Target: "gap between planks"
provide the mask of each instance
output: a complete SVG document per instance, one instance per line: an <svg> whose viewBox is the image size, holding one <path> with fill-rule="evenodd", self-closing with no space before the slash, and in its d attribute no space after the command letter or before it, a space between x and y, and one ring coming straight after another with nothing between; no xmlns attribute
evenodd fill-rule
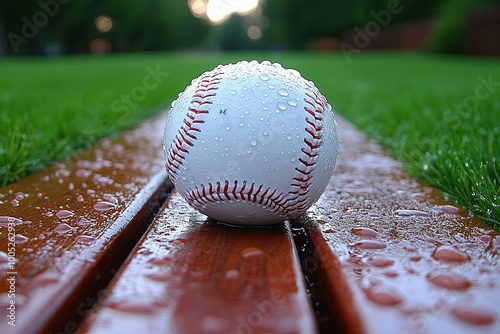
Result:
<svg viewBox="0 0 500 334"><path fill-rule="evenodd" d="M500 241L498 235L487 226L446 202L432 189L419 184L401 172L401 165L386 156L377 145L367 140L340 118L341 155L331 183L320 200L294 228L301 229L309 249L302 261L306 281L317 289L312 295L313 303L320 303L318 322L321 330L327 332L340 326L348 333L368 332L375 333L452 330L458 332L498 333L499 316L490 301L500 299L495 283L500 278L497 257ZM0 215L19 218L17 229L19 245L18 279L20 314L34 320L21 326L25 333L72 331L85 310L94 305L85 298L96 293L111 277L139 239L146 240L145 231L171 186L166 181L160 144L163 120L161 115L115 141L104 140L96 149L83 154L78 161L57 165L2 189ZM308 315L300 328L315 331L311 305L303 298L307 288L300 283L304 276L297 274L297 259L292 259L296 283L302 290L299 300L308 304L301 312ZM108 299L102 299L81 327L81 332L103 324L87 320L100 318L99 312L115 311ZM451 263L436 258L436 252L442 246L448 246L465 255L466 262ZM202 325L214 330L235 325L211 316ZM442 281L429 279L437 274L465 284L458 289L446 287ZM219 228L215 223L198 226L200 235L209 240L213 233L203 234L208 229ZM474 307L492 316L477 320L469 316ZM116 275L106 295L113 300L113 286L122 284ZM104 202L111 203L108 211L95 211L96 205ZM468 319L458 311L465 304L470 304ZM131 257L119 273L125 277L129 265L135 260ZM120 193L111 186L121 179ZM73 208L80 195L86 201ZM285 230L291 243L290 228L286 225ZM27 259L35 259L37 265L32 267ZM188 312L189 303L178 307ZM135 223L127 227L133 216L137 216ZM210 246L201 239L195 239L205 247ZM144 198L158 198L152 202L144 202ZM145 193L137 197L138 190L144 188ZM126 247L122 244L128 237L131 241ZM296 256L293 248L288 248L292 257ZM174 209L183 205L175 200ZM259 230L248 233L264 235ZM89 243L91 251L83 251ZM137 246L133 255L139 257ZM297 245L300 254L303 244Z"/></svg>

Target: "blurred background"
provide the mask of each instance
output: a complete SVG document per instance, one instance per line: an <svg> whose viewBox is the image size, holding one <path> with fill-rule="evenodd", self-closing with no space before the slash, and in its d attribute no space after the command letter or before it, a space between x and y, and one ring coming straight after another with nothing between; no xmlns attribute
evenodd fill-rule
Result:
<svg viewBox="0 0 500 334"><path fill-rule="evenodd" d="M490 56L500 56L500 0L337 0L333 1L317 0L129 0L25 0L21 1L1 1L0 6L0 55L6 56L23 55L37 55L54 56L62 54L105 53L182 50L322 50L346 52L357 52L362 49L392 49Z"/></svg>
<svg viewBox="0 0 500 334"><path fill-rule="evenodd" d="M195 77L219 64L255 59L279 62L285 67L298 69L307 78L314 81L338 113L378 142L413 175L438 188L470 212L500 229L500 65L500 0L105 0L1 0L0 5L0 188L52 163L64 160L103 137L112 137L157 113L166 110L172 101Z"/></svg>

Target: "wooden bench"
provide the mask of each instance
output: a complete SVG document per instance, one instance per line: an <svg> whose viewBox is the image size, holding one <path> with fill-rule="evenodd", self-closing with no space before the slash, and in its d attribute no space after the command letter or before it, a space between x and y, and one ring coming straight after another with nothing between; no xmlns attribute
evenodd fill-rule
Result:
<svg viewBox="0 0 500 334"><path fill-rule="evenodd" d="M159 333L442 333L500 333L500 298L498 253L500 249L500 236L487 226L446 201L433 189L423 186L403 173L400 164L387 157L382 150L341 119L339 125L342 147L338 167L324 195L301 219L270 228L234 228L218 224L193 210L179 197L166 177L161 141L165 115L160 115L117 139L105 140L71 160L27 177L0 190L0 276L1 333L134 333L140 331Z"/></svg>

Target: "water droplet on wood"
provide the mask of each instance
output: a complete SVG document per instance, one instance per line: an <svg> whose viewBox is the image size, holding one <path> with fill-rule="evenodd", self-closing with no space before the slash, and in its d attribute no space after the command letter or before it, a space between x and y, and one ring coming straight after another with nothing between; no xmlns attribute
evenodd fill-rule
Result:
<svg viewBox="0 0 500 334"><path fill-rule="evenodd" d="M63 223L61 223L54 228L54 232L58 233L59 234L64 234L69 232L73 230L73 229L70 225Z"/></svg>
<svg viewBox="0 0 500 334"><path fill-rule="evenodd" d="M470 260L469 256L465 253L460 251L453 247L448 245L444 245L438 247L433 251L432 256L436 260L448 263L462 263L466 262Z"/></svg>
<svg viewBox="0 0 500 334"><path fill-rule="evenodd" d="M351 247L363 249L380 249L385 248L385 245L382 243L378 241L374 240L361 240L351 245Z"/></svg>
<svg viewBox="0 0 500 334"><path fill-rule="evenodd" d="M380 305L387 306L394 306L399 304L403 302L403 298L398 291L391 287L387 286L378 285L373 287L366 290L365 292L368 299Z"/></svg>
<svg viewBox="0 0 500 334"><path fill-rule="evenodd" d="M359 227L357 228L353 228L351 231L351 233L357 236L361 237L374 238L380 235L379 234L379 233L374 230L370 228L364 227Z"/></svg>
<svg viewBox="0 0 500 334"><path fill-rule="evenodd" d="M245 257L246 258L256 256L260 256L264 254L264 253L261 249L254 247L250 247L243 249L241 252L241 256Z"/></svg>
<svg viewBox="0 0 500 334"><path fill-rule="evenodd" d="M74 214L74 213L70 211L66 210L59 210L55 215L60 219L64 219L69 218L75 215Z"/></svg>
<svg viewBox="0 0 500 334"><path fill-rule="evenodd" d="M109 202L103 201L99 201L94 205L94 209L98 211L107 211L115 208L117 206L114 204Z"/></svg>
<svg viewBox="0 0 500 334"><path fill-rule="evenodd" d="M372 266L382 268L390 266L394 263L394 260L385 257L383 256L375 255L366 259L366 263Z"/></svg>
<svg viewBox="0 0 500 334"><path fill-rule="evenodd" d="M427 274L427 280L432 283L438 286L452 290L467 290L472 284L466 279L456 274L449 272L441 271L437 271Z"/></svg>
<svg viewBox="0 0 500 334"><path fill-rule="evenodd" d="M471 324L478 325L487 325L492 323L496 320L494 315L488 310L482 308L478 308L473 306L467 306L465 305L463 306L456 307L451 310L451 314L457 319L464 322Z"/></svg>

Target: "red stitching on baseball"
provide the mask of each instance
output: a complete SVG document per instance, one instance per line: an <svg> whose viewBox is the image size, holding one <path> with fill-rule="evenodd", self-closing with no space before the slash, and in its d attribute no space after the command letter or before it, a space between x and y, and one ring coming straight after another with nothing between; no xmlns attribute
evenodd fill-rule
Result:
<svg viewBox="0 0 500 334"><path fill-rule="evenodd" d="M289 217L293 218L299 215L307 206L306 202L312 177L318 155L318 150L321 144L321 140L323 133L323 112L327 103L326 99L320 94L318 90L314 87L311 92L307 92L304 101L307 105L303 108L308 115L306 118L306 124L309 126L304 129L311 138L304 138L305 147L300 148L304 156L297 160L305 167L295 169L298 175L292 179L297 182L290 185L297 188L289 193L295 195L289 200L293 203L289 209ZM308 116L312 116L312 119Z"/></svg>
<svg viewBox="0 0 500 334"><path fill-rule="evenodd" d="M196 207L200 208L205 205L228 200L238 200L247 201L265 206L275 211L280 215L287 217L287 209L286 204L288 200L284 198L282 193L276 194L276 190L269 194L271 188L267 188L262 192L265 186L261 185L257 186L253 183L247 188L247 181L243 181L240 185L239 181L234 181L232 187L227 179L223 185L219 182L215 182L216 186L212 183L208 183L207 185L201 184L200 187L196 186L188 190L187 201Z"/></svg>
<svg viewBox="0 0 500 334"><path fill-rule="evenodd" d="M307 206L307 196L317 158L323 132L323 111L326 106L326 99L317 91L307 93L304 100L307 105L304 109L306 113L313 117L306 116L306 123L308 126L304 129L309 136L303 140L305 146L300 149L304 156L297 160L304 166L300 168L295 168L298 175L292 178L294 182L290 185L296 189L287 192L286 196L281 193L277 194L277 190L272 191L263 185L257 185L254 183L247 185L247 181L240 182L236 181L232 185L226 180L222 185L220 182L210 183L206 186L202 184L188 190L187 200L196 207L200 208L206 205L227 200L237 200L248 201L272 209L280 216L293 218L302 213Z"/></svg>
<svg viewBox="0 0 500 334"><path fill-rule="evenodd" d="M203 106L208 105L212 103L211 98L216 96L217 85L221 82L221 72L207 72L201 77L196 89L189 108L182 125L174 139L167 156L167 168L170 178L175 178L181 165L182 165L186 155L189 153L189 147L193 147L197 138L196 133L202 132L196 125L206 123L201 117L209 113L209 110L203 109Z"/></svg>
<svg viewBox="0 0 500 334"><path fill-rule="evenodd" d="M307 206L307 197L320 146L323 133L323 115L327 102L325 98L314 86L311 91L306 93L304 110L306 114L305 120L306 124L305 132L308 136L303 139L304 146L299 149L303 156L297 159L302 166L294 168L297 173L290 185L294 188L285 195L262 185L248 184L246 180L242 182L235 181L231 186L229 181L203 184L188 189L186 199L194 206L200 208L208 204L229 200L249 201L269 208L281 216L292 218L297 217ZM205 123L203 116L210 112L202 107L212 103L211 98L216 96L217 85L221 82L221 72L207 72L201 77L182 125L174 139L167 156L167 169L171 178L175 178L189 151L189 147L193 147L197 139L197 134L202 132L198 126Z"/></svg>

